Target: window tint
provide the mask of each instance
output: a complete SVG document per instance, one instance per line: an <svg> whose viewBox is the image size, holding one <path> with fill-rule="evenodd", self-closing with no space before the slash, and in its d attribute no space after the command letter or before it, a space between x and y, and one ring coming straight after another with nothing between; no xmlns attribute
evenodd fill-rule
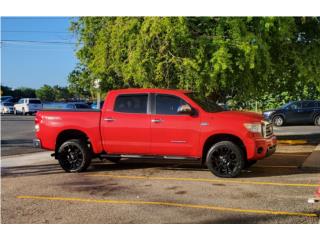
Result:
<svg viewBox="0 0 320 240"><path fill-rule="evenodd" d="M41 101L39 100L29 100L29 103L32 104L41 104Z"/></svg>
<svg viewBox="0 0 320 240"><path fill-rule="evenodd" d="M114 109L114 111L118 112L137 113L147 113L147 105L148 95L146 94L134 94L130 95L126 94L127 95L119 95L116 99Z"/></svg>
<svg viewBox="0 0 320 240"><path fill-rule="evenodd" d="M74 107L74 105L72 104L67 104L66 107L68 109L73 109Z"/></svg>
<svg viewBox="0 0 320 240"><path fill-rule="evenodd" d="M78 109L86 109L90 108L90 106L86 104L75 104L75 107Z"/></svg>
<svg viewBox="0 0 320 240"><path fill-rule="evenodd" d="M179 107L179 106L187 104L184 100L178 97L171 95L157 94L156 97L156 114L178 115L177 111Z"/></svg>
<svg viewBox="0 0 320 240"><path fill-rule="evenodd" d="M302 104L302 108L314 108L315 106L315 102L313 101L304 101Z"/></svg>
<svg viewBox="0 0 320 240"><path fill-rule="evenodd" d="M299 102L294 102L296 103L292 103L289 107L292 111L293 110L301 108L301 103Z"/></svg>

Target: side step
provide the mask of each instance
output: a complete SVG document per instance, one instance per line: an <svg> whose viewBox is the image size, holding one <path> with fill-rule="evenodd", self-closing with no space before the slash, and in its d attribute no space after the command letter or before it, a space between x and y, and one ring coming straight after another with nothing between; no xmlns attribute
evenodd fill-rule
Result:
<svg viewBox="0 0 320 240"><path fill-rule="evenodd" d="M199 158L188 157L178 156L164 156L146 155L138 155L122 154L118 155L114 154L101 154L100 157L101 158L115 157L128 158L135 158L152 159L166 159L183 160L199 160Z"/></svg>

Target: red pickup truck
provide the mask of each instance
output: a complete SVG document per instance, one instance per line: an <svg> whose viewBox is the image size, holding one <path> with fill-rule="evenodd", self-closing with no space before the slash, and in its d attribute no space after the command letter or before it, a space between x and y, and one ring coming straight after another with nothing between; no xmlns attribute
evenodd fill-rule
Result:
<svg viewBox="0 0 320 240"><path fill-rule="evenodd" d="M213 174L220 177L236 177L242 169L251 165L258 160L274 153L276 148L276 139L273 133L272 124L264 121L261 115L247 112L225 111L215 103L209 100L202 100L194 94L190 92L179 90L151 89L125 89L108 91L102 110L91 109L71 110L42 110L37 113L35 119L36 138L34 142L34 146L54 151L53 155L59 162L62 168L68 172L77 172L84 171L89 165L93 157L105 158L117 162L120 158L139 157L186 159L186 158L199 159L201 164L206 164Z"/></svg>

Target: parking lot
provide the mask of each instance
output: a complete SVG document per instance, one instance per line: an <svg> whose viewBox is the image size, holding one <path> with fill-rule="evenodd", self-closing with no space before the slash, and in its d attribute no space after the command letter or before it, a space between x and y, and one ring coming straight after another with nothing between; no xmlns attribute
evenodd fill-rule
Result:
<svg viewBox="0 0 320 240"><path fill-rule="evenodd" d="M25 155L12 155L23 153L28 148L33 135L33 117L15 116L4 116L2 120L2 142L2 153L7 156L2 158L1 198L2 202L2 223L9 223L319 223L320 205L307 203L307 199L313 196L320 179L319 171L299 168L315 146L310 145L292 146L281 145L275 155L259 162L248 170L244 170L239 178L231 179L224 179L213 176L206 168L201 167L197 161L174 160L124 159L118 164L95 159L88 171L80 174L69 174L62 171L56 160L52 159L47 152L41 152ZM303 132L300 127L290 127L292 131ZM26 140L25 145L17 145L14 141ZM9 140L13 143L9 147Z"/></svg>

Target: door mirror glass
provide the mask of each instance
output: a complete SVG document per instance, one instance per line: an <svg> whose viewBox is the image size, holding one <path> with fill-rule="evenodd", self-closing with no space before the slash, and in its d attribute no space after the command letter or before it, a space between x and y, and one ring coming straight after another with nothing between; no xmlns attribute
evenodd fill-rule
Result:
<svg viewBox="0 0 320 240"><path fill-rule="evenodd" d="M185 104L180 106L179 106L177 110L178 115L179 114L183 114L192 115L193 113L193 111L190 105L189 104Z"/></svg>

